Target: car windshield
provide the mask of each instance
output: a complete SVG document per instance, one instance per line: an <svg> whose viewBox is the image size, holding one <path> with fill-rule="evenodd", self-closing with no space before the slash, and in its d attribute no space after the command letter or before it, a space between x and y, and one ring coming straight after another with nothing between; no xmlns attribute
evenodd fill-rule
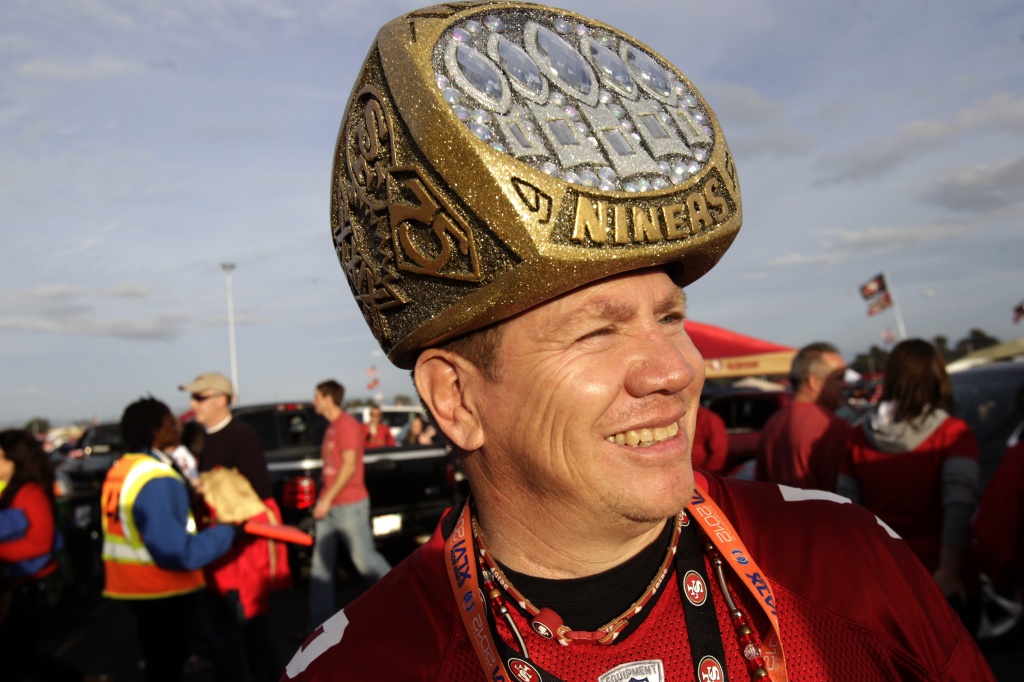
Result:
<svg viewBox="0 0 1024 682"><path fill-rule="evenodd" d="M950 375L955 399L954 413L967 422L978 439L981 452L981 476L983 484L993 474L1007 446L1007 439L1021 422L1016 403L1016 394L1024 379L1024 363L1005 363L997 367L989 366L978 370L957 372Z"/></svg>

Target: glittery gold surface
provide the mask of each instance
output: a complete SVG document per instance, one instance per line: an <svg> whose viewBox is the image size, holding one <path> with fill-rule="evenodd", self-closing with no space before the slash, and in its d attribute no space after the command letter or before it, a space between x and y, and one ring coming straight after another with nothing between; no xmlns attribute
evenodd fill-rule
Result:
<svg viewBox="0 0 1024 682"><path fill-rule="evenodd" d="M366 320L392 363L410 369L420 350L510 316L581 285L619 272L671 263L676 280L684 286L708 272L730 245L742 223L740 192L733 163L715 115L684 76L647 46L611 27L565 11L520 3L457 4L428 7L390 22L380 30L353 89L339 132L332 179L332 233L340 261ZM634 47L654 59L693 106L653 103L668 130L685 130L693 156L688 172L668 171L671 184L655 171L614 178L618 186L596 186L595 164L571 160L549 175L562 159L553 152L557 123L522 123L508 116L508 95L502 103L477 95L483 106L475 107L473 83L456 72L468 94L439 87L438 74L452 68L454 49L443 50L453 40L495 41L482 26L508 26L506 35L526 35L537 27L573 27L566 39L602 41L623 54ZM522 112L546 116L568 110L565 136L590 134L589 146L566 146L567 153L611 155L596 142L605 133L595 121L609 109L605 104L577 105L585 117L555 95L540 104L520 98ZM625 140L637 150L636 158L656 162L655 137L632 127L651 98L642 93L620 98L633 115L621 117ZM511 154L508 122L552 139L544 151L551 159ZM692 113L703 121L701 129L690 119ZM558 83L548 74L553 93ZM505 145L497 138L505 130Z"/></svg>

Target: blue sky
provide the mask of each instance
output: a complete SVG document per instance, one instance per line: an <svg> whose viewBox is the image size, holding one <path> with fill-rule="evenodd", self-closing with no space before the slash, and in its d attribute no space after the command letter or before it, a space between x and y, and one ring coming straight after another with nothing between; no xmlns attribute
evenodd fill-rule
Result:
<svg viewBox="0 0 1024 682"><path fill-rule="evenodd" d="M366 368L378 365L385 395L412 392L408 376L381 357L349 293L331 246L328 214L330 165L337 129L351 86L379 25L422 4L395 0L53 0L6 0L0 11L0 424L20 424L36 414L60 423L83 418L117 419L125 404L149 392L181 410L187 406L177 386L205 370L229 371L224 261L237 263L233 277L240 395L243 402L305 399L319 380L336 376L354 396L366 396ZM954 341L976 326L1005 340L1023 335L1010 313L1024 295L1020 260L1024 222L1024 4L1010 0L943 1L728 1L712 3L574 1L555 3L629 32L674 63L691 79L716 111L736 161L743 191L744 228L720 265L688 290L692 318L788 345L831 339L849 357L880 341L883 328L897 329L892 312L868 319L857 287L879 271L887 272L911 335L945 334Z"/></svg>

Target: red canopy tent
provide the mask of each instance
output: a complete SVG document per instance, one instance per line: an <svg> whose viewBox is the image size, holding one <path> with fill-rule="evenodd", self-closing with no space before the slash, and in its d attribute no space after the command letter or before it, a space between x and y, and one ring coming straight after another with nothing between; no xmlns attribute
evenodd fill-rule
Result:
<svg viewBox="0 0 1024 682"><path fill-rule="evenodd" d="M719 327L703 323L687 320L684 326L690 338L705 360L705 370L707 378L720 378L765 375L788 375L790 366L797 349L741 334Z"/></svg>

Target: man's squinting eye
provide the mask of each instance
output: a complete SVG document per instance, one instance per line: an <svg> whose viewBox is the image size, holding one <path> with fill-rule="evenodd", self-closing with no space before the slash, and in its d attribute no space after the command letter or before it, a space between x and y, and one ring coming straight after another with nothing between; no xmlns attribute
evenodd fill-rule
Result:
<svg viewBox="0 0 1024 682"><path fill-rule="evenodd" d="M661 317L660 322L662 324L668 325L672 324L681 323L685 319L685 315L681 312L676 311L667 313Z"/></svg>
<svg viewBox="0 0 1024 682"><path fill-rule="evenodd" d="M596 338L610 334L614 329L610 326L605 326L582 335L576 340L579 342L594 338Z"/></svg>

